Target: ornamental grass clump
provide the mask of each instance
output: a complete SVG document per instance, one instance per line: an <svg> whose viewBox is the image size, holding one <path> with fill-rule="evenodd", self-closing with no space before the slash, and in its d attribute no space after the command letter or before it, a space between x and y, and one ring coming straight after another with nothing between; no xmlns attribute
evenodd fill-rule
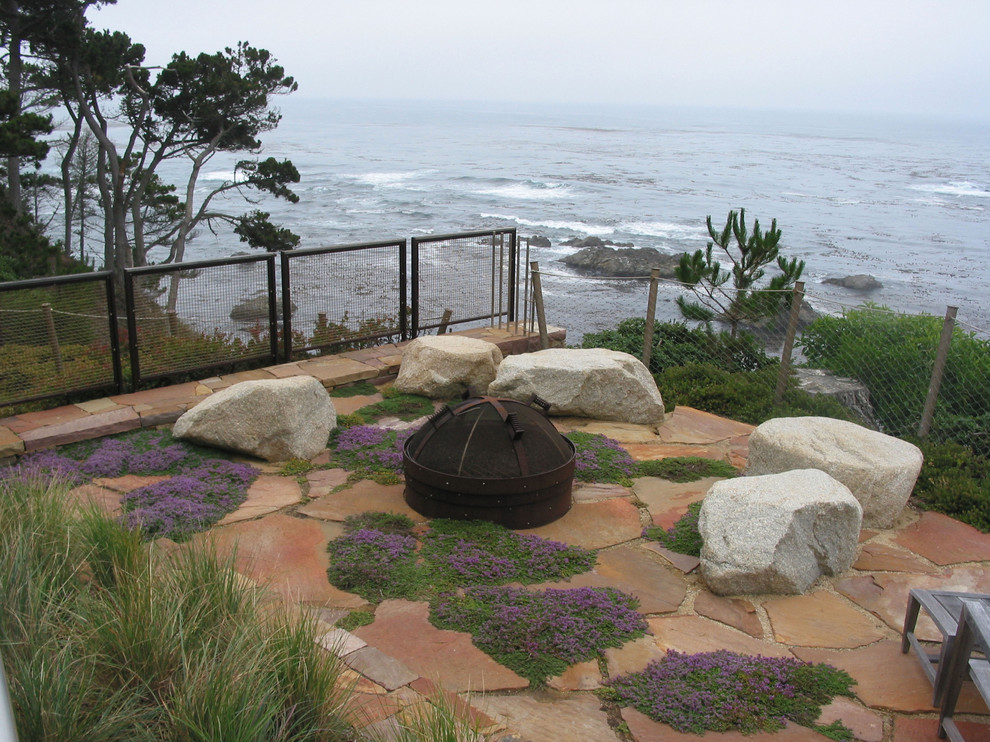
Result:
<svg viewBox="0 0 990 742"><path fill-rule="evenodd" d="M827 704L837 695L851 695L852 678L845 672L826 665L805 663L795 659L742 655L725 650L694 654L685 654L670 650L663 659L651 662L644 671L610 680L602 693L608 700L633 707L652 719L669 725L680 732L702 734L707 731L739 730L745 733L781 730L788 721L813 728L823 705ZM830 728L833 739L840 730Z"/></svg>
<svg viewBox="0 0 990 742"><path fill-rule="evenodd" d="M614 483L631 487L631 477L636 476L638 466L628 453L618 442L603 435L583 432L571 432L566 435L575 446L575 479L585 482L595 482Z"/></svg>
<svg viewBox="0 0 990 742"><path fill-rule="evenodd" d="M534 686L542 685L549 678L563 673L570 664L596 658L605 648L621 646L625 642L643 635L646 628L645 619L636 611L638 600L612 588L548 589L544 591L531 591L523 588L478 586L468 588L461 593L444 593L431 603L430 621L438 628L470 632L474 644L498 661L529 681Z"/></svg>

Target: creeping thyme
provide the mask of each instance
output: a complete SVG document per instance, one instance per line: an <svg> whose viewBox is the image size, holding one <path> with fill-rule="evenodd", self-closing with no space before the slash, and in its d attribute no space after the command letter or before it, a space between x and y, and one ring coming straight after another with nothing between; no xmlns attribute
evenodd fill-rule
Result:
<svg viewBox="0 0 990 742"><path fill-rule="evenodd" d="M644 529L642 534L645 538L657 541L665 547L675 552L692 556L699 557L703 543L698 526L700 511L703 502L699 501L689 505L686 513L670 528L666 530L658 526L651 526Z"/></svg>
<svg viewBox="0 0 990 742"><path fill-rule="evenodd" d="M336 436L334 443L333 463L346 470L356 472L369 478L376 473L390 472L399 475L403 469L402 446L415 430L396 431L365 425L358 425L341 430Z"/></svg>
<svg viewBox="0 0 990 742"><path fill-rule="evenodd" d="M583 432L573 432L566 435L575 444L575 479L581 481L615 483L631 487L631 477L636 475L636 463L618 442L603 435Z"/></svg>
<svg viewBox="0 0 990 742"><path fill-rule="evenodd" d="M663 659L651 662L644 671L620 677L609 682L605 694L619 703L632 706L652 719L668 724L678 731L702 734L706 731L740 730L744 733L780 730L787 721L811 727L819 716L821 706L829 703L835 695L850 695L850 687L854 682L849 675L828 665L812 665L795 659L742 655L724 650L694 654L685 654L670 650Z"/></svg>
<svg viewBox="0 0 990 742"><path fill-rule="evenodd" d="M645 620L636 610L638 603L635 598L611 588L548 589L544 591L532 591L521 588L477 586L465 589L462 594L444 593L431 604L431 621L440 628L471 632L475 645L535 685L543 684L548 677L561 674L570 664L592 659L607 647L619 647L625 642L643 635L646 628Z"/></svg>

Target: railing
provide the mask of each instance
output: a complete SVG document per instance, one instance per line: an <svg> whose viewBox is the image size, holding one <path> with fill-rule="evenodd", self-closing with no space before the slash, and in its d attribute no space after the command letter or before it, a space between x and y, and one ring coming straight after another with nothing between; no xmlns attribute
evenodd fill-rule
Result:
<svg viewBox="0 0 990 742"><path fill-rule="evenodd" d="M514 228L406 239L127 269L123 276L124 308L118 313L113 275L108 272L0 283L0 408L78 392L96 391L123 392L127 381L133 391L161 378L275 364L296 358L401 340L457 324L512 321L518 313L519 258Z"/></svg>

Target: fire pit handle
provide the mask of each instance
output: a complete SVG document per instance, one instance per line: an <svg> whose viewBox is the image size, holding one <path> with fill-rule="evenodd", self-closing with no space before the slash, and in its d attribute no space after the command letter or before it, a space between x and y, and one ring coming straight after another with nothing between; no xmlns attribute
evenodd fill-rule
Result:
<svg viewBox="0 0 990 742"><path fill-rule="evenodd" d="M527 404L531 406L535 404L537 406L541 409L544 415L546 415L550 408L551 404L547 401L540 397L534 393Z"/></svg>

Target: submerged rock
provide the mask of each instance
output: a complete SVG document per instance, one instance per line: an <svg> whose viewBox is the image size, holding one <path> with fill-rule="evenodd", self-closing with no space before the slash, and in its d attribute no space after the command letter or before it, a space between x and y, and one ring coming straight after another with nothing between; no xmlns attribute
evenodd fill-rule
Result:
<svg viewBox="0 0 990 742"><path fill-rule="evenodd" d="M674 278L676 268L680 260L680 256L663 253L653 248L622 248L618 249L602 245L595 247L587 247L572 255L564 257L561 262L582 273L591 275L614 276L640 276L649 277L652 267L660 268L662 278Z"/></svg>

